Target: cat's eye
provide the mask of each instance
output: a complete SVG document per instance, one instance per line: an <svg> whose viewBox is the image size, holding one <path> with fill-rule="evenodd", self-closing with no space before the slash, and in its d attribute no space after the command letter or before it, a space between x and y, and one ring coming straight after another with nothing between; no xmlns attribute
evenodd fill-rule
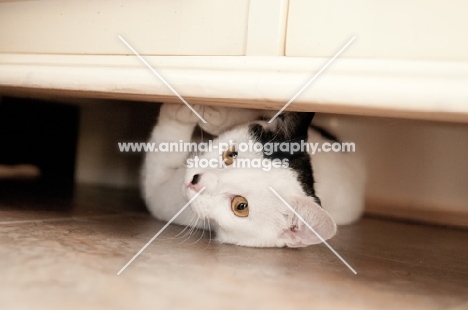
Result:
<svg viewBox="0 0 468 310"><path fill-rule="evenodd" d="M231 204L231 208L234 214L239 217L246 217L249 215L249 211L248 202L246 198L242 196L236 196L232 199Z"/></svg>
<svg viewBox="0 0 468 310"><path fill-rule="evenodd" d="M222 156L223 158L223 162L228 166L233 164L235 159L237 158L238 154L237 150L237 146L234 144L232 144L224 151Z"/></svg>

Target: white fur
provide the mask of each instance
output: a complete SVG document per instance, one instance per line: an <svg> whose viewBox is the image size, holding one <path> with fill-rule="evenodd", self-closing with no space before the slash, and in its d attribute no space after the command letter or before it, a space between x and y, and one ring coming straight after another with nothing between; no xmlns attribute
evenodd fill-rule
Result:
<svg viewBox="0 0 468 310"><path fill-rule="evenodd" d="M195 225L201 228L207 228L198 221L190 223L193 218L209 221L218 241L240 245L261 247L304 246L321 242L316 235L307 228L268 188L273 187L324 239L331 238L336 232L336 224L348 224L358 219L363 211L364 184L365 180L363 166L354 153L318 153L311 156L317 196L321 199L323 210L312 198L305 195L293 170L280 168L267 171L257 168L234 168L230 166L216 169L186 168L187 153L165 153L153 152L146 155L142 176L142 185L143 195L149 209L156 218L167 221L173 217L197 192L188 186L195 174L202 174L198 186L206 188L174 222L183 225ZM271 116L271 112L252 110L204 107L196 106L197 110L209 123L199 125L208 132L220 135L213 143L233 141L246 142L252 139L248 130L248 124L253 121L266 126L281 126L277 121L269 124L263 121L254 121L260 116ZM190 141L194 128L199 120L186 106L175 104L163 104L157 125L153 130L150 141L155 143L168 142ZM231 198L238 195L247 197L250 212L248 217L238 217L231 211ZM263 155L253 152L239 152L239 158L263 159ZM309 142L319 142L323 139L315 131L309 130ZM220 158L217 149L200 155L200 158Z"/></svg>

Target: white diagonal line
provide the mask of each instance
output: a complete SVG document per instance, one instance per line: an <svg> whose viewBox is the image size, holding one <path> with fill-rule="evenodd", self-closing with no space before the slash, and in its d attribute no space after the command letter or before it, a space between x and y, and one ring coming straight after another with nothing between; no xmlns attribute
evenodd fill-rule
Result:
<svg viewBox="0 0 468 310"><path fill-rule="evenodd" d="M323 72L340 54L355 40L356 36L353 36L332 58L307 82L290 100L289 100L279 112L272 117L268 123L270 123L288 107L305 89Z"/></svg>
<svg viewBox="0 0 468 310"><path fill-rule="evenodd" d="M306 225L323 243L341 260L354 274L357 274L357 272L339 255L322 237L304 220L301 215L296 212L272 187L268 187L288 208Z"/></svg>
<svg viewBox="0 0 468 310"><path fill-rule="evenodd" d="M118 37L135 55L153 72L170 90L188 107L191 111L195 113L198 118L204 123L206 124L207 123L202 116L198 113L196 111L166 80L154 69L149 65L143 57L139 55L139 54L122 36L118 35Z"/></svg>
<svg viewBox="0 0 468 310"><path fill-rule="evenodd" d="M155 239L173 222L189 205L192 202L204 191L206 187L203 187L195 196L190 199L184 207L170 220L168 221L164 227L160 230L156 234L138 253L134 255L134 257L116 274L119 275L138 257Z"/></svg>

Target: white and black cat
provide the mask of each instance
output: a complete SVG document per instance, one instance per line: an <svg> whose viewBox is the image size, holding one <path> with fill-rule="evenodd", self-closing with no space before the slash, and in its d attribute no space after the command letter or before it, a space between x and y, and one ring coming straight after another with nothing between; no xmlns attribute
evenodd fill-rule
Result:
<svg viewBox="0 0 468 310"><path fill-rule="evenodd" d="M160 220L169 221L202 187L206 188L174 222L181 225L190 225L192 218L201 219L192 225L203 229L207 220L219 242L256 247L299 247L320 243L320 239L296 217L292 211L272 193L269 187L274 189L326 240L336 234L336 224L348 224L358 219L363 212L365 175L361 160L353 153L317 153L312 156L303 151L291 153L278 151L271 153L252 151L243 152L229 147L222 156L228 164L218 168L186 167L189 152L176 152L172 153L154 152L146 154L142 175L142 189L144 198L151 213ZM325 135L309 127L314 113L284 113L270 124L260 118L273 115L268 111L202 106L193 106L206 119L207 124L202 123L192 111L182 104L162 104L159 118L149 141L156 144L181 141L190 142L197 124L207 132L216 136L214 145L221 143L246 143L254 141L264 144L270 142L286 142L306 140L310 142L327 142ZM237 168L230 163L242 159L278 160L287 159L289 166L268 170L253 168ZM201 158L218 159L221 155L217 149L197 155Z"/></svg>

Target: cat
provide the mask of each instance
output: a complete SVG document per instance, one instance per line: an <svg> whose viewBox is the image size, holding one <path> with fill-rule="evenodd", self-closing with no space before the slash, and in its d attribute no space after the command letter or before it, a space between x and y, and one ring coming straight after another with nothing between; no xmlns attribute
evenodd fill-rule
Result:
<svg viewBox="0 0 468 310"><path fill-rule="evenodd" d="M295 152L272 152L248 150L244 152L237 149L237 144L252 141L265 145L270 142L324 142L334 138L324 131L309 127L314 113L285 112L269 123L265 120L273 115L271 111L205 106L194 106L195 110L207 120L205 125L186 105L164 103L161 107L158 120L148 141L155 144L171 142L190 142L197 125L215 137L213 144L225 143L229 147L221 152L215 149L199 154L199 158L223 160L223 164L216 168L203 168L187 165L187 159L194 158L189 152L146 152L141 176L142 194L150 212L158 219L168 221L192 198L204 188L187 209L173 221L177 224L194 226L203 230L207 221L218 242L253 247L302 247L319 243L334 236L338 225L351 223L357 220L363 212L365 175L362 161L353 153L318 153L311 155L302 150ZM231 164L242 159L282 163L280 167L269 170L254 168L236 168ZM320 238L311 230L271 191L270 186L322 237Z"/></svg>

